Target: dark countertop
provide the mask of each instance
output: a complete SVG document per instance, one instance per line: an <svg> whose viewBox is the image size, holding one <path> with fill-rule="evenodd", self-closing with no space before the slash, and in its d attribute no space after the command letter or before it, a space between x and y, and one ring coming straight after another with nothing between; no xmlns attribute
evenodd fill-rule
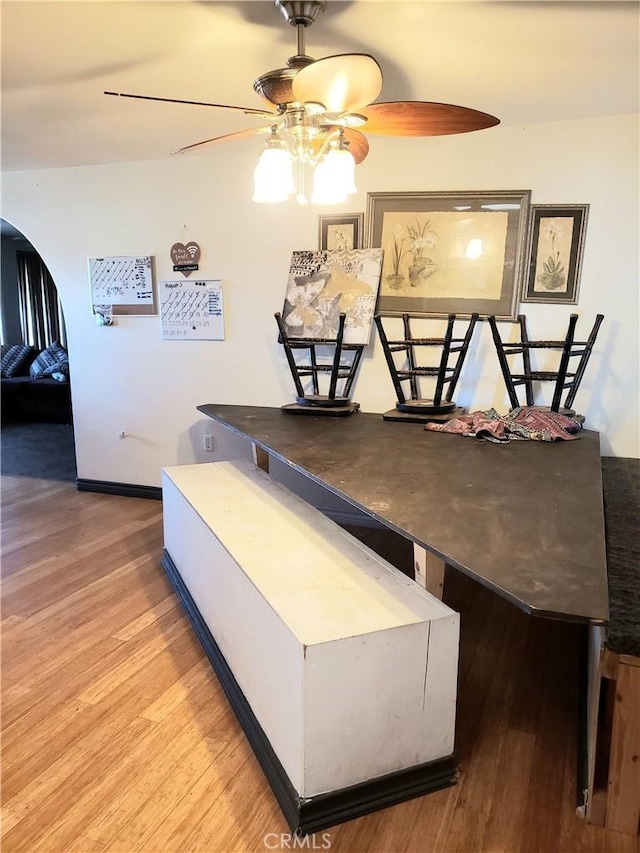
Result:
<svg viewBox="0 0 640 853"><path fill-rule="evenodd" d="M275 408L207 404L198 406L198 410L244 436L385 525L392 528L534 615L601 624L609 619L599 433L583 430L578 440L553 443L521 441L501 446L456 435L425 431L422 424L383 421L382 415L358 413L342 418L286 414Z"/></svg>

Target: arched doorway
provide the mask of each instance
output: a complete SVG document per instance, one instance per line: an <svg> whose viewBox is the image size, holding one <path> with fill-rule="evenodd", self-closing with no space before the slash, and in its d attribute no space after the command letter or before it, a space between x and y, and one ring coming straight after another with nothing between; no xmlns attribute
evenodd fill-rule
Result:
<svg viewBox="0 0 640 853"><path fill-rule="evenodd" d="M76 468L72 416L69 358L63 312L55 284L42 258L24 235L9 223L0 219L2 282L0 294L0 323L2 339L1 365L2 369L2 422L1 469L3 475L32 476L44 479L76 480Z"/></svg>

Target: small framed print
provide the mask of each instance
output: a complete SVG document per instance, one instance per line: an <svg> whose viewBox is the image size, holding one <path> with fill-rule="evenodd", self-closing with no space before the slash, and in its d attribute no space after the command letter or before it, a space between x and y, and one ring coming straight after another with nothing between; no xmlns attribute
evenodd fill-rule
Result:
<svg viewBox="0 0 640 853"><path fill-rule="evenodd" d="M528 268L521 302L577 304L589 204L574 205L532 205L529 231Z"/></svg>
<svg viewBox="0 0 640 853"><path fill-rule="evenodd" d="M349 250L362 248L364 214L359 212L354 214L332 215L319 215L319 247L320 251L333 250Z"/></svg>

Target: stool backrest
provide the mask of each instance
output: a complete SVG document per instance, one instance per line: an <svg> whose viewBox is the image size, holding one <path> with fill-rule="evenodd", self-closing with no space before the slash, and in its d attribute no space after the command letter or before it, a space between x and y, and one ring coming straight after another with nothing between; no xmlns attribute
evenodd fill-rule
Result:
<svg viewBox="0 0 640 853"><path fill-rule="evenodd" d="M444 336L432 337L421 337L412 335L411 322L417 316L406 313L402 315L404 335L400 338L389 339L381 314L374 317L389 371L397 395L398 403L402 404L406 402L406 395L401 383L408 381L411 401L420 399L418 378L424 376L436 376L436 384L433 400L435 406L441 405L443 394L446 402L451 402L458 381L478 317L477 313L472 314L462 336L455 336L454 327L457 318L455 314L449 314ZM441 350L438 365L425 365L419 363L418 351L424 348L435 348ZM393 354L398 352L404 353L404 364L398 365Z"/></svg>
<svg viewBox="0 0 640 853"><path fill-rule="evenodd" d="M349 398L361 359L364 345L344 343L344 330L346 314L340 313L336 338L306 338L289 336L284 322L280 313L276 313L275 317L280 333L279 339L283 346L298 398L305 398L305 391L302 380L311 376L313 395L318 396L320 392L320 377L329 374L328 401L337 399L338 381L345 380L339 398ZM328 363L319 356L317 347L326 348L334 347L333 355ZM308 350L308 362L297 361L293 352L298 350Z"/></svg>
<svg viewBox="0 0 640 853"><path fill-rule="evenodd" d="M531 340L528 334L525 315L519 315L517 320L520 334L520 340L512 343L506 342L502 339L495 316L488 316L488 320L508 395L512 409L521 406L516 390L517 385L525 385L526 406L534 406L534 382L553 382L554 386L551 411L558 412L561 407L561 399L563 391L569 389L564 405L564 410L571 410L595 342L604 315L598 313L591 331L586 341L575 341L575 329L579 315L571 314L564 340ZM531 350L560 350L559 364L555 370L537 370L532 367ZM518 370L509 360L509 356L520 355L522 368ZM570 371L571 359L576 357L580 358L575 368Z"/></svg>

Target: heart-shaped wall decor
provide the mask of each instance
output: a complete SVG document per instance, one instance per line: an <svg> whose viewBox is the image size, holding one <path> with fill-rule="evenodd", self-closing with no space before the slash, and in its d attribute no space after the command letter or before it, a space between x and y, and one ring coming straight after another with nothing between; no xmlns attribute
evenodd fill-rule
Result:
<svg viewBox="0 0 640 853"><path fill-rule="evenodd" d="M182 271L184 275L188 276L192 270L198 270L198 264L201 255L200 246L196 243L190 240L186 245L180 242L176 243L171 247L170 254L174 267L186 267Z"/></svg>

